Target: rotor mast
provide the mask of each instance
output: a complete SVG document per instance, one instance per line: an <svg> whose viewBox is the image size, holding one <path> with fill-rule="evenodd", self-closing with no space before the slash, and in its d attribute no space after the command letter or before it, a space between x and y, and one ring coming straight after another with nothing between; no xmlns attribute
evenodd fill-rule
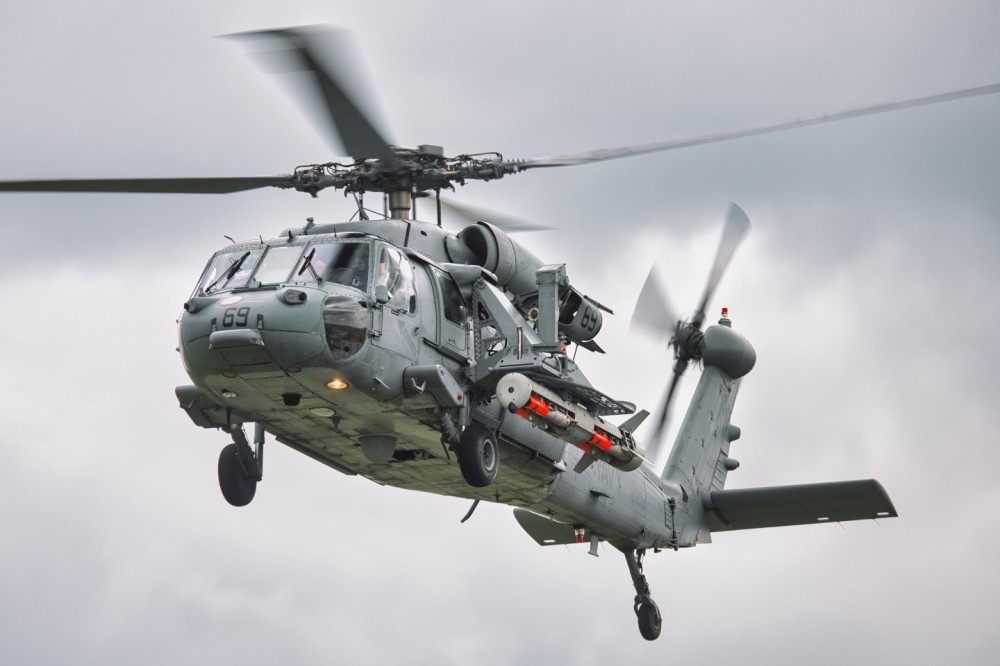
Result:
<svg viewBox="0 0 1000 666"><path fill-rule="evenodd" d="M390 216L396 219L409 220L412 207L413 198L411 192L406 190L395 190L388 192L388 196Z"/></svg>

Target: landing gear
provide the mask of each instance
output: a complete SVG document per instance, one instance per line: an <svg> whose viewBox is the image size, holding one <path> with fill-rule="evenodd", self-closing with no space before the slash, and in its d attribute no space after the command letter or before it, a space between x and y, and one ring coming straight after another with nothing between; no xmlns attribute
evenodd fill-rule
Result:
<svg viewBox="0 0 1000 666"><path fill-rule="evenodd" d="M634 610L637 616L640 633L648 641L656 640L660 636L662 625L662 617L656 604L650 596L650 590L645 577L642 572L642 561L645 554L645 549L624 551L625 556L637 595L634 601Z"/></svg>
<svg viewBox="0 0 1000 666"><path fill-rule="evenodd" d="M257 483L262 477L262 459L264 436L264 430L260 424L256 424L255 433L256 454L249 444L246 435L241 428L232 431L233 442L225 447L220 454L218 464L218 475L221 492L228 503L234 506L241 507L250 503L255 495Z"/></svg>
<svg viewBox="0 0 1000 666"><path fill-rule="evenodd" d="M458 462L464 478L469 485L476 487L484 487L489 485L495 480L499 465L499 451L496 435L489 429L481 424L473 422L461 433L457 449Z"/></svg>
<svg viewBox="0 0 1000 666"><path fill-rule="evenodd" d="M662 623L662 618L658 608L652 600L637 605L635 611L637 615L639 628L641 635L647 640L651 641L657 639L661 633Z"/></svg>

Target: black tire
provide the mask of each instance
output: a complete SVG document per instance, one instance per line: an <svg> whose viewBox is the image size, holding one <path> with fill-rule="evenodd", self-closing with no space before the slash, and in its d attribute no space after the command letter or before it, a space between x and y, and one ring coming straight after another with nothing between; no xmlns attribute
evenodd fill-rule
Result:
<svg viewBox="0 0 1000 666"><path fill-rule="evenodd" d="M644 639L651 641L655 640L660 636L662 625L662 618L657 606L652 603L641 603L636 610L640 632Z"/></svg>
<svg viewBox="0 0 1000 666"><path fill-rule="evenodd" d="M499 449L496 437L492 431L478 423L472 423L461 433L457 454L459 464L463 477L469 485L476 487L485 487L493 483L496 477L499 465Z"/></svg>
<svg viewBox="0 0 1000 666"><path fill-rule="evenodd" d="M238 507L246 506L254 498L257 484L257 480L246 475L238 458L237 444L232 443L223 448L220 454L218 464L218 475L221 492L228 503Z"/></svg>

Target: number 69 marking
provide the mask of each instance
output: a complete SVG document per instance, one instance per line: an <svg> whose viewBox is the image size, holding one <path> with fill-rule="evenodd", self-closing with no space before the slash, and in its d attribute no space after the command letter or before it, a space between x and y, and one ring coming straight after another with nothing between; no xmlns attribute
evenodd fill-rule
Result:
<svg viewBox="0 0 1000 666"><path fill-rule="evenodd" d="M245 327L247 324L251 308L246 306L238 308L227 308L224 312L222 323L224 327Z"/></svg>

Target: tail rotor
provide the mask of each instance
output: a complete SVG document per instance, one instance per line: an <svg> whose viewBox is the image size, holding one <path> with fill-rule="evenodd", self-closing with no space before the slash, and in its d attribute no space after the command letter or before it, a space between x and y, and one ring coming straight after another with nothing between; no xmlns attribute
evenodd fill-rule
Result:
<svg viewBox="0 0 1000 666"><path fill-rule="evenodd" d="M736 250L751 227L748 215L733 202L728 209L722 235L710 273L697 308L688 320L683 320L677 315L661 285L658 268L654 265L651 269L640 293L631 322L631 330L642 332L660 339L668 338L668 345L674 349L673 373L654 420L655 429L647 450L647 458L657 464L671 404L680 380L692 360L700 360L704 352L704 336L702 330L708 306Z"/></svg>

